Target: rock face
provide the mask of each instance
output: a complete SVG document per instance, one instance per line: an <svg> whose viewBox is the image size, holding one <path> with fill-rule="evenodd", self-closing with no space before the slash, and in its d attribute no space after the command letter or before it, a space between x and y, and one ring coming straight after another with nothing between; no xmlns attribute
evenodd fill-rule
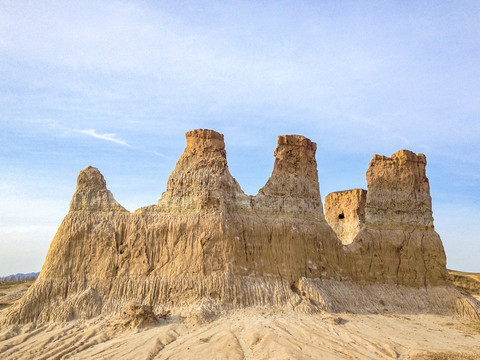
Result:
<svg viewBox="0 0 480 360"><path fill-rule="evenodd" d="M375 155L370 163L367 173L368 194L366 204L366 223L371 229L412 231L419 230L433 230L433 222L429 182L426 176L426 157L422 154L416 154L407 150L400 150L390 157Z"/></svg>
<svg viewBox="0 0 480 360"><path fill-rule="evenodd" d="M296 217L300 216L306 218L316 220L323 221L324 217L319 188L317 169L317 164L315 158L316 144L303 136L293 135L285 135L279 136L277 147L274 153L275 159L274 168L271 176L264 187L260 189L258 194L255 198L256 208L266 214L277 216L280 214L284 216Z"/></svg>
<svg viewBox="0 0 480 360"><path fill-rule="evenodd" d="M415 287L423 287L422 300L432 312L452 311L457 294L451 287L443 302L438 302L438 291L428 290L430 286L446 285L445 257L440 239L433 229L424 157L403 151L390 158L375 156L367 174L369 186L365 210L366 223L352 243L345 247L325 220L320 195L315 157L316 145L305 137L296 135L280 136L274 153L275 163L271 177L256 196L246 196L228 169L223 135L211 130L198 129L187 133L187 145L168 181L166 190L157 203L130 213L115 201L99 171L91 167L81 170L69 212L55 235L39 278L21 299L3 314L1 321L11 323L34 321L62 321L120 312L129 301L150 306L155 310L180 309L197 304L208 304L209 309L228 306L273 305L308 311L353 309L376 300L338 299L342 281L347 294L359 288L356 281L385 284L392 302L398 296L398 286L413 287L406 299L415 299ZM418 305L406 304L404 309L418 309ZM357 295L376 293L380 287Z"/></svg>
<svg viewBox="0 0 480 360"><path fill-rule="evenodd" d="M341 191L328 194L325 199L325 217L327 222L335 232L344 245L347 245L353 242L353 240L365 223L365 207L367 191L362 189L353 189L351 190Z"/></svg>
<svg viewBox="0 0 480 360"><path fill-rule="evenodd" d="M375 155L370 163L367 173L367 181L368 189L365 208L365 224L356 237L354 242L346 247L347 264L354 264L352 275L354 280L387 282L415 286L445 285L447 281L446 259L439 235L434 231L429 184L425 171L426 159L423 154L416 154L407 150L401 150L389 157Z"/></svg>
<svg viewBox="0 0 480 360"><path fill-rule="evenodd" d="M308 277L337 276L339 269L337 260L341 250L340 243L324 218L319 188L315 156L316 144L302 136L294 135L285 135L278 138L277 148L274 153L275 161L272 174L264 187L260 189L257 195L242 199L237 214L228 217L228 221L236 227L229 227L233 232L230 237L243 239L244 246L237 246L235 257L235 272L244 275L257 276L273 275L287 280L294 287L300 277Z"/></svg>

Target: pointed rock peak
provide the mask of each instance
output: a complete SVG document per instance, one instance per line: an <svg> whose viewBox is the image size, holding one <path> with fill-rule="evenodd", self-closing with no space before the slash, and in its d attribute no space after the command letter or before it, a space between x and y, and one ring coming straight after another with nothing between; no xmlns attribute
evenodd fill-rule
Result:
<svg viewBox="0 0 480 360"><path fill-rule="evenodd" d="M97 168L90 166L82 170L79 174L77 178L77 189L106 189L106 182L103 176Z"/></svg>
<svg viewBox="0 0 480 360"><path fill-rule="evenodd" d="M197 129L186 133L187 145L184 152L177 162L175 167L167 182L167 190L162 196L157 205L160 211L173 212L185 212L216 211L227 207L227 203L237 196L244 196L243 192L237 182L231 175L228 169L224 139L223 135L213 130L203 129Z"/></svg>
<svg viewBox="0 0 480 360"><path fill-rule="evenodd" d="M105 180L103 176L97 168L90 166L80 171L80 172L77 178L77 188L70 204L70 211L87 211L110 212L129 212L115 200L111 192L107 189Z"/></svg>
<svg viewBox="0 0 480 360"><path fill-rule="evenodd" d="M283 135L278 137L277 147L274 153L275 159L274 167L271 176L265 185L259 192L255 198L256 210L264 213L294 215L298 217L313 218L321 221L324 220L323 213L323 208L320 196L317 169L317 164L315 158L316 144L303 136L297 135Z"/></svg>
<svg viewBox="0 0 480 360"><path fill-rule="evenodd" d="M315 181L318 181L317 170L317 164L315 158L316 148L316 144L305 137L300 135L282 135L278 137L277 147L274 153L275 159L274 169L272 175L278 172L283 173L292 174Z"/></svg>

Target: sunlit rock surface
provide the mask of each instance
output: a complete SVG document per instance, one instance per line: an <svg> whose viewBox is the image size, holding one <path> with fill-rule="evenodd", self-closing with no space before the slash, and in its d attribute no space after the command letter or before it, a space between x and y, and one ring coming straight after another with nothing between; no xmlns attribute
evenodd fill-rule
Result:
<svg viewBox="0 0 480 360"><path fill-rule="evenodd" d="M53 239L39 278L21 299L4 313L0 320L7 323L61 321L120 313L131 302L151 306L154 311L167 308L180 313L193 307L199 309L195 318L214 314L222 309L255 306L279 306L305 313L324 311L348 311L352 312L389 311L409 313L426 311L441 314L461 313L471 318L478 317L478 301L467 299L447 282L445 256L440 238L434 230L428 181L425 175L425 156L406 151L397 152L391 158L375 155L367 172L368 190L363 215L358 213L358 234L353 238L354 229L347 230L350 244L345 246L325 220L318 182L315 143L300 135L280 135L275 153L275 162L271 177L256 196L247 196L229 172L223 135L211 130L198 129L186 133L187 145L167 183L167 188L157 203L130 213L115 201L99 171L89 166L80 172L70 209ZM356 207L361 208L363 191Z"/></svg>

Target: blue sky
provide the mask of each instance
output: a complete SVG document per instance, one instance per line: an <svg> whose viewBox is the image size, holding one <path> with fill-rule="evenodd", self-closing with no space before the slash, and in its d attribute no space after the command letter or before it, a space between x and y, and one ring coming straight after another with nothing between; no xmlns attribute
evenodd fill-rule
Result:
<svg viewBox="0 0 480 360"><path fill-rule="evenodd" d="M69 207L79 171L89 165L99 167L116 199L129 210L155 203L164 191L168 177L185 146L184 132L197 128L211 128L224 133L230 170L247 194L255 194L271 174L276 137L281 134L302 134L316 142L321 196L335 191L366 186L365 175L372 154L390 155L401 148L426 153L436 227L445 245L449 268L480 272L480 44L480 3L476 1L84 1L74 2L1 0L0 5L0 248L0 275L40 270L51 240Z"/></svg>

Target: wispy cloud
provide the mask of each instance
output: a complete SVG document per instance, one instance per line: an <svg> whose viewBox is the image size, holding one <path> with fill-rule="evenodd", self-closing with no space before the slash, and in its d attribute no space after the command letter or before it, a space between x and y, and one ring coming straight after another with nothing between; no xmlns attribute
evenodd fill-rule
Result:
<svg viewBox="0 0 480 360"><path fill-rule="evenodd" d="M169 160L175 160L175 159L171 157L164 154L160 153L156 151L152 151L153 154L159 157Z"/></svg>
<svg viewBox="0 0 480 360"><path fill-rule="evenodd" d="M116 137L116 134L112 133L107 133L103 134L97 133L98 132L94 129L86 129L84 130L75 130L75 132L90 136L99 139L115 143L121 145L129 147L133 147L132 146L123 140L120 139Z"/></svg>

